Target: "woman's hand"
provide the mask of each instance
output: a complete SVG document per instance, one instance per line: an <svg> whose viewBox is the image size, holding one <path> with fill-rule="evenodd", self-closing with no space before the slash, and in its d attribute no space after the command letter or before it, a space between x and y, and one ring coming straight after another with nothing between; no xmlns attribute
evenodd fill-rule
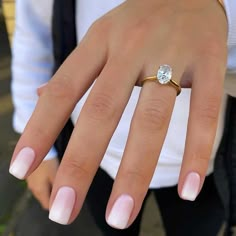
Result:
<svg viewBox="0 0 236 236"><path fill-rule="evenodd" d="M40 202L41 206L46 210L50 209L49 208L49 203L51 192L56 174L57 171L59 166L59 162L57 158L54 158L50 160L43 161L33 173L29 176L26 179L28 186L28 187L31 191L36 199Z"/></svg>
<svg viewBox="0 0 236 236"><path fill-rule="evenodd" d="M26 177L35 170L53 144L57 136L77 103L95 80L97 79L81 112L55 180L50 203L50 218L64 225L72 222L80 210L92 180L131 94L133 87L140 84L141 80L147 76L155 75L159 66L163 64L169 64L173 69L173 79L185 87L192 87L191 101L185 149L179 181L179 194L183 199L194 200L199 192L203 184L215 136L216 129L226 67L227 50L226 46L227 36L227 24L224 12L217 0L200 0L196 1L182 0L178 1L170 0L128 0L94 23L80 44L68 58L44 89L34 112L14 152L10 172L21 178ZM153 174L167 131L176 97L176 91L173 87L152 82L146 82L143 87L139 99L132 121L127 143L121 163L108 204L106 218L110 225L117 228L126 228L133 222L139 211Z"/></svg>

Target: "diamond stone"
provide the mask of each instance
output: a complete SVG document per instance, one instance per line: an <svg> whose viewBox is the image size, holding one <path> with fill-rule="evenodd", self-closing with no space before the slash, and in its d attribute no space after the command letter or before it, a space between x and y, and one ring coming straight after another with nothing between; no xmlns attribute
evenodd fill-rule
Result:
<svg viewBox="0 0 236 236"><path fill-rule="evenodd" d="M168 65L161 65L158 70L157 73L157 78L159 82L159 83L163 84L167 84L171 79L172 75L172 68Z"/></svg>

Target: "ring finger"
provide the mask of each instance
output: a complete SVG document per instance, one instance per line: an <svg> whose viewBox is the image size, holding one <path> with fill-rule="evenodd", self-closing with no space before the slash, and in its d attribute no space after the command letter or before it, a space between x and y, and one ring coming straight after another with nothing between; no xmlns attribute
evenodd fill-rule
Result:
<svg viewBox="0 0 236 236"><path fill-rule="evenodd" d="M176 92L175 88L169 85L164 85L151 81L146 81L143 86L135 112L132 121L129 135L124 154L116 179L108 205L106 217L108 224L116 228L122 229L128 227L136 217L140 209L147 190L157 164L158 159L167 131L175 101L176 96ZM183 66L177 66L174 70L175 79L178 83L183 72L180 68Z"/></svg>

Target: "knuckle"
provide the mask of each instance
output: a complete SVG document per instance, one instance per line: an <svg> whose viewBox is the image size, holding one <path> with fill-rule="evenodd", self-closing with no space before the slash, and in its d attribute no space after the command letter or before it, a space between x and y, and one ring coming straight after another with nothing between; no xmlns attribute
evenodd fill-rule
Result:
<svg viewBox="0 0 236 236"><path fill-rule="evenodd" d="M210 157L210 153L209 155L203 154L196 154L191 156L194 158L192 159L194 163L195 162L199 164L197 165L203 166L201 167L208 166L209 161Z"/></svg>
<svg viewBox="0 0 236 236"><path fill-rule="evenodd" d="M97 20L93 23L89 29L88 34L94 35L93 36L97 39L103 39L108 33L111 28L111 22L112 24L110 17L106 16L103 16L103 17L98 20Z"/></svg>
<svg viewBox="0 0 236 236"><path fill-rule="evenodd" d="M86 167L86 163L84 163L82 164L77 161L72 159L73 160L64 161L63 163L63 167L65 171L64 173L66 174L67 173L71 176L76 176L76 178L80 178L82 176L87 177L85 176L90 176L90 174L89 167Z"/></svg>
<svg viewBox="0 0 236 236"><path fill-rule="evenodd" d="M167 123L169 119L170 113L169 105L163 100L161 99L154 99L156 100L151 100L144 103L141 108L138 115L137 119L140 123L138 124L146 127L144 128L147 128L151 130L159 130L163 128Z"/></svg>
<svg viewBox="0 0 236 236"><path fill-rule="evenodd" d="M127 54L128 55L137 51L137 48L139 48L144 45L148 41L147 37L145 37L148 33L148 27L144 27L144 23L141 24L143 25L130 27L123 29L122 34L118 43L119 46L116 53L120 54L121 53L126 55ZM122 47L122 51L118 51L120 47L121 49Z"/></svg>
<svg viewBox="0 0 236 236"><path fill-rule="evenodd" d="M65 100L66 99L70 100L76 97L76 86L74 86L72 82L73 80L73 78L67 73L57 73L52 80L52 82L48 84L47 88L46 88L49 94L56 99L61 99Z"/></svg>
<svg viewBox="0 0 236 236"><path fill-rule="evenodd" d="M210 59L211 60L220 60L225 53L223 52L225 52L223 44L218 39L209 37L211 38L207 39L209 40L204 41L204 45L202 46L202 50L199 50L199 54L201 57L203 56Z"/></svg>
<svg viewBox="0 0 236 236"><path fill-rule="evenodd" d="M135 25L131 28L126 29L125 34L124 32L123 37L124 45L129 44L127 45L131 45L137 42L145 39L145 35L147 35L148 27L148 26L144 24L144 21L137 26L135 26Z"/></svg>
<svg viewBox="0 0 236 236"><path fill-rule="evenodd" d="M89 100L85 107L85 110L88 115L88 117L94 120L108 120L114 117L115 113L116 115L116 110L117 110L112 98L108 95L104 93L101 93L96 95L96 98Z"/></svg>
<svg viewBox="0 0 236 236"><path fill-rule="evenodd" d="M207 127L213 125L215 125L218 119L219 110L219 106L217 106L218 102L214 99L212 99L212 100L205 103L200 106L197 113L197 119L199 120L200 124L205 126Z"/></svg>
<svg viewBox="0 0 236 236"><path fill-rule="evenodd" d="M135 186L138 186L142 188L146 186L148 186L149 182L149 178L145 174L144 172L137 168L135 169L130 169L126 170L125 179L126 182L136 183Z"/></svg>

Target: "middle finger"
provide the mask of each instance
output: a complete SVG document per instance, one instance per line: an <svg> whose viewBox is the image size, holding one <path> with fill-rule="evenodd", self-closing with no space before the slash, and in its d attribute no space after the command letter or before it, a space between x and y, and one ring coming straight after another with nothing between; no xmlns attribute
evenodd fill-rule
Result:
<svg viewBox="0 0 236 236"><path fill-rule="evenodd" d="M66 224L75 219L81 208L89 187L104 154L113 133L119 121L123 111L127 103L137 78L140 70L136 70L140 67L138 60L132 60L132 64L127 62L129 59L127 55L124 60L117 60L121 57L116 56L115 58L110 58L94 85L84 105L77 122L61 164L56 178L52 193L51 200L52 206L50 212L50 219L62 224ZM66 204L65 201L69 199Z"/></svg>

